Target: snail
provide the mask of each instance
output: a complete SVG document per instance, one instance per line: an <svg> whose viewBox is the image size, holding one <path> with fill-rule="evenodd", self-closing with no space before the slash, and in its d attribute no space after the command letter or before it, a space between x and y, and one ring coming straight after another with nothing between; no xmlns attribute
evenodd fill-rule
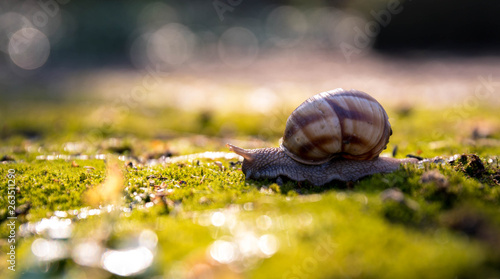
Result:
<svg viewBox="0 0 500 279"><path fill-rule="evenodd" d="M348 181L355 181L365 176L377 173L387 173L397 170L401 164L419 162L415 158L398 159L378 156L386 147L392 132L387 114L382 106L372 97L366 93L356 90L346 90L339 88L312 96L296 108L289 117L286 123L286 127L278 148L244 149L227 143L230 150L243 157L242 170L247 179L272 179L284 176L296 181L308 181L315 185L323 185L333 180Z"/></svg>

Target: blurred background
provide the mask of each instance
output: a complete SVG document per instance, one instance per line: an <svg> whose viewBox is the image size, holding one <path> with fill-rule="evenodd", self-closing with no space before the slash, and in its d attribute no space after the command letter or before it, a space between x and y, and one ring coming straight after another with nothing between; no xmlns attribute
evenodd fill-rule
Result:
<svg viewBox="0 0 500 279"><path fill-rule="evenodd" d="M166 121L162 112L169 109L200 114L196 117L202 126L210 121L213 113L240 113L275 114L281 122L294 107L313 94L335 88L354 88L368 92L388 106L409 107L433 107L454 106L460 108L476 107L480 104L496 105L500 72L498 55L500 51L500 19L497 15L500 3L485 0L475 1L386 0L276 1L218 0L210 1L85 1L55 0L25 1L3 0L0 5L0 100L4 120L18 118L2 125L0 133L3 138L18 133L32 135L44 133L52 126L82 132L103 119L117 127L124 115L132 112L149 120ZM204 132L217 135L238 135L238 129L221 124ZM42 128L26 120L33 114L34 121L41 116L48 127ZM62 102L69 112L80 113L73 124L68 124L73 117L64 114ZM279 135L280 124L270 135ZM165 124L164 129L183 129ZM201 132L199 127L189 131ZM81 114L88 116L82 121Z"/></svg>
<svg viewBox="0 0 500 279"><path fill-rule="evenodd" d="M7 168L16 168L19 231L18 267L35 271L16 275L27 278L117 278L184 278L252 278L241 272L251 272L255 278L296 277L295 267L310 272L302 278L382 278L387 277L498 278L500 258L498 203L499 199L500 101L500 1L482 0L272 0L144 1L0 0L0 176L7 177ZM429 158L446 155L450 164L426 165L352 183L336 183L322 188L287 181L283 187L268 181L245 181L235 154L209 151L227 151L226 142L247 148L277 146L290 112L306 99L317 93L338 88L365 90L386 107L394 133L382 156L403 157L409 154ZM7 187L0 187L0 223L7 222ZM318 248L325 249L329 255L316 261ZM8 251L10 242L0 238L0 250ZM8 226L1 225L0 235L8 236Z"/></svg>

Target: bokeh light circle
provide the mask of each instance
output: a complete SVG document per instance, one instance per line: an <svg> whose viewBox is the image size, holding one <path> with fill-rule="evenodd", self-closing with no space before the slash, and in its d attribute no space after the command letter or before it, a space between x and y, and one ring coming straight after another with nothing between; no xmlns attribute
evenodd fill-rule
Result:
<svg viewBox="0 0 500 279"><path fill-rule="evenodd" d="M307 31L308 27L307 21L303 13L296 8L289 6L280 6L272 11L267 18L266 27L267 33L273 43L279 47L293 47L302 40Z"/></svg>
<svg viewBox="0 0 500 279"><path fill-rule="evenodd" d="M29 20L24 16L20 14L13 12L8 12L4 14L0 14L0 51L8 53L8 47L11 35L17 31L23 28L29 28L33 26Z"/></svg>
<svg viewBox="0 0 500 279"><path fill-rule="evenodd" d="M39 68L45 64L50 54L50 43L46 35L37 29L33 28L22 28L13 34L9 40L8 51L10 57L13 63L22 69L31 70Z"/></svg>
<svg viewBox="0 0 500 279"><path fill-rule="evenodd" d="M331 35L331 40L337 42L339 46L343 43L348 44L361 50L371 47L373 43L373 38L367 35L365 31L366 22L363 18L356 16L343 16L336 26L333 33Z"/></svg>
<svg viewBox="0 0 500 279"><path fill-rule="evenodd" d="M234 27L225 31L221 36L218 43L218 51L220 59L227 65L234 68L239 68L251 65L255 60L259 51L259 43L257 38L252 31L241 27Z"/></svg>
<svg viewBox="0 0 500 279"><path fill-rule="evenodd" d="M191 57L193 55L196 43L196 35L187 27L181 24L175 23L171 23L165 25L152 34L147 49L149 59L154 64L160 62L162 62L173 66L182 64L188 61Z"/></svg>

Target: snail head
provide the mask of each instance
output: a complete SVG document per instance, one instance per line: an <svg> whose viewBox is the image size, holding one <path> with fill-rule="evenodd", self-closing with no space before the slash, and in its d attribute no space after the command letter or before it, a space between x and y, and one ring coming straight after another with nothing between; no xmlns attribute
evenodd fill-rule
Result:
<svg viewBox="0 0 500 279"><path fill-rule="evenodd" d="M264 174L266 169L276 160L272 160L273 154L273 148L249 149L244 149L227 143L227 147L233 152L243 157L244 159L242 165L242 171L245 175L247 179L252 178L258 179Z"/></svg>

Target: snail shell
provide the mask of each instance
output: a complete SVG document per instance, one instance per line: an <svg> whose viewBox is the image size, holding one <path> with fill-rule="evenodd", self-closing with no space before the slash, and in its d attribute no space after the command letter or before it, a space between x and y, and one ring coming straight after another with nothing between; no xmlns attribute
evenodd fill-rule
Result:
<svg viewBox="0 0 500 279"><path fill-rule="evenodd" d="M287 120L285 131L281 143L281 147L285 153L298 162L311 165L323 164L335 157L341 156L347 159L358 160L370 160L376 158L386 147L392 132L387 114L382 106L371 96L363 92L355 90L345 90L341 88L317 94L304 102L294 110Z"/></svg>
<svg viewBox="0 0 500 279"><path fill-rule="evenodd" d="M413 164L419 161L413 158L401 159L382 157L378 157L381 151L385 149L392 131L385 110L376 100L367 94L356 90L335 89L331 91L321 93L310 98L300 105L288 118L285 131L280 147L252 149L244 149L230 144L226 145L234 152L243 157L242 169L247 179L258 179L287 177L296 181L308 181L316 185L322 185L333 180L348 181L354 181L365 176L377 173L388 173L396 170L403 164Z"/></svg>

